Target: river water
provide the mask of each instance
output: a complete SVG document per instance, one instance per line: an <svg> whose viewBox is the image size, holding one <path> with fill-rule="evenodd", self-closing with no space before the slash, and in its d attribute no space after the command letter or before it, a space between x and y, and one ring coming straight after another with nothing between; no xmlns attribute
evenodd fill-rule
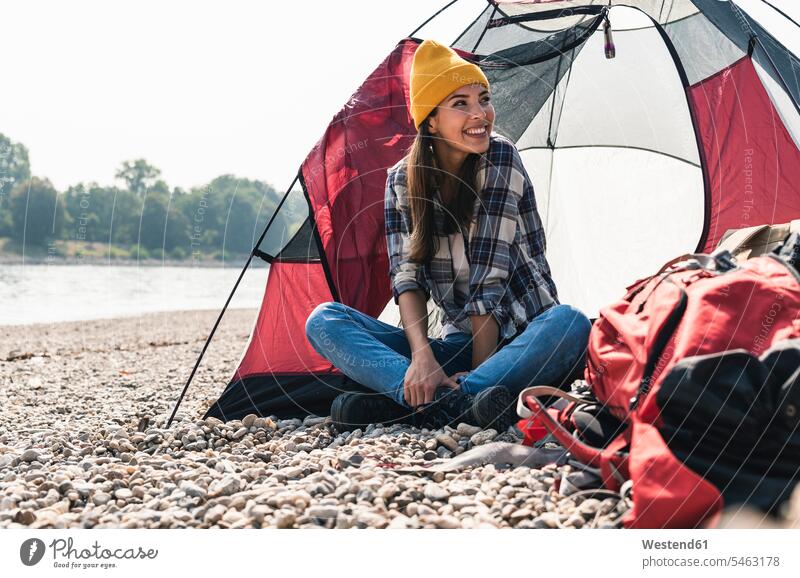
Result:
<svg viewBox="0 0 800 578"><path fill-rule="evenodd" d="M1 264L0 269L0 325L12 325L84 320L139 315L145 313L182 310L221 309L239 274L240 267L211 268L205 267L33 264ZM269 268L251 268L245 275L229 307L234 308L252 308L260 305Z"/></svg>

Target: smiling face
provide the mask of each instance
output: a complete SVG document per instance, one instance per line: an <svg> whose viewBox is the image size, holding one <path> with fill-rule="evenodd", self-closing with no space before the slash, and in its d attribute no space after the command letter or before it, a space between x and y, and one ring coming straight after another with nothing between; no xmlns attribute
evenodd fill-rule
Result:
<svg viewBox="0 0 800 578"><path fill-rule="evenodd" d="M436 153L452 157L458 157L473 153L482 154L489 148L489 136L492 130L495 117L495 112L491 102L489 90L481 84L473 84L460 87L447 96L438 106L435 114L429 117L429 132L434 136Z"/></svg>

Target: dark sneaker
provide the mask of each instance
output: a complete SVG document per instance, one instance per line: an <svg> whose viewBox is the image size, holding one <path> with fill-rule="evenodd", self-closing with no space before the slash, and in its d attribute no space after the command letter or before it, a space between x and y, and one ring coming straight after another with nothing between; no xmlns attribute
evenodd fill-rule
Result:
<svg viewBox="0 0 800 578"><path fill-rule="evenodd" d="M472 406L473 424L485 428L492 428L501 433L505 431L519 420L516 410L516 398L509 389L503 386L494 386L485 389L476 394Z"/></svg>
<svg viewBox="0 0 800 578"><path fill-rule="evenodd" d="M463 422L475 425L472 409L473 405L473 396L449 387L443 386L436 389L433 401L418 409L415 415L415 425L420 428L435 429L440 429L448 425L454 427Z"/></svg>
<svg viewBox="0 0 800 578"><path fill-rule="evenodd" d="M369 424L380 423L386 425L411 421L412 411L398 404L388 397L378 393L361 393L349 392L341 394L334 399L331 408L331 417L333 424L339 432L349 431L360 428L366 428Z"/></svg>

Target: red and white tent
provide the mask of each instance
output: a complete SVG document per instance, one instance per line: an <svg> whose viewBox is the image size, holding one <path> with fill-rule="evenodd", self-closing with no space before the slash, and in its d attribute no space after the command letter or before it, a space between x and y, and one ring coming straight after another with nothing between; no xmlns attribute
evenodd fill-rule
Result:
<svg viewBox="0 0 800 578"><path fill-rule="evenodd" d="M541 1L490 2L452 46L481 66L490 81L497 115L495 130L515 141L532 179L547 238L547 253L561 301L578 306L593 317L601 305L618 297L625 287L671 258L688 252L712 250L727 229L800 219L800 61L733 2L713 0ZM337 300L378 318L391 300L383 214L386 169L403 157L415 133L408 109L409 70L419 38L403 39L347 101L301 166L279 209L292 217L292 229L267 229L252 254L271 263L262 306L246 349L229 385L207 414L228 420L251 414L290 416L327 413L332 399L342 390L357 388L311 348L305 337L305 319L319 302ZM607 59L604 28L610 21L616 57Z"/></svg>

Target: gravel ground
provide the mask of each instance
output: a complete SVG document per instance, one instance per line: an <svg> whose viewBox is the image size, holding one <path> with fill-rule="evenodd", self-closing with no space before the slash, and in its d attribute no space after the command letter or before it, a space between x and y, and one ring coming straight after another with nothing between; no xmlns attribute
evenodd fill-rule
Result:
<svg viewBox="0 0 800 578"><path fill-rule="evenodd" d="M120 319L25 326L0 327L0 388L4 402L0 408L0 527L135 527L158 528L208 527L349 528L616 528L631 505L629 498L599 489L598 479L569 465L546 465L540 468L473 465L450 471L418 471L422 466L455 464L451 459L479 445L488 450L518 441L513 430L498 433L465 425L432 432L399 425L338 434L325 417L312 416L303 421L253 416L227 423L199 419L227 382L244 347L256 311L234 310L227 313L171 430L162 427L217 313L212 311L167 313Z"/></svg>

